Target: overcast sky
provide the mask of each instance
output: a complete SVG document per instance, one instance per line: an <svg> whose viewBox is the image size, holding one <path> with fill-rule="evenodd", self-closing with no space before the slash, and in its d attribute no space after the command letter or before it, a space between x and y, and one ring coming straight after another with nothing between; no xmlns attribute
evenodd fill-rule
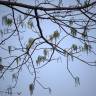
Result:
<svg viewBox="0 0 96 96"><path fill-rule="evenodd" d="M96 67L91 67L83 63L76 60L73 62L69 61L70 65L70 69L74 75L79 77L80 79L80 86L76 87L75 88L75 83L73 78L70 75L67 70L66 65L66 58L62 58L62 63L60 60L59 62L55 61L50 62L48 65L44 67L39 70L38 71L38 80L46 87L50 87L52 90L52 94L49 94L48 90L44 90L37 82L36 87L36 88L34 92L33 96L96 96ZM17 89L20 93L22 90L22 92L21 96L29 96L28 84L30 84L32 80L31 81L32 77L29 74L27 70L26 71L26 66L25 66L20 74L17 86L14 92L17 92ZM8 73L3 77L6 79L0 79L0 89L2 90L11 85L11 80L10 82L11 76L7 75L10 73ZM52 24L47 21L46 22L42 22L41 26L45 33L49 32L48 34L53 30L57 28L57 26L52 26ZM1 21L1 16L7 12L8 12L8 8L7 11L5 7L0 5L0 19ZM20 2L31 4L31 0L20 0ZM66 44L68 44L70 45L72 43L71 39L67 38L69 39L65 39ZM65 4L67 4L71 3L76 0L64 0ZM92 60L96 59L96 57L95 57L91 55L86 59L91 60ZM3 56L7 54L6 52L4 53L0 48L0 56ZM28 33L24 33L25 35L26 36L30 37L29 34L30 34L30 30L25 30L29 32ZM9 96L6 94L2 94L2 96ZM84 53L83 57L85 58L86 55ZM15 42L11 42L10 40L10 44ZM58 57L58 53L57 55L54 57ZM16 94L12 95L15 96L16 96ZM96 33L95 34L96 36ZM96 46L95 47L96 49Z"/></svg>

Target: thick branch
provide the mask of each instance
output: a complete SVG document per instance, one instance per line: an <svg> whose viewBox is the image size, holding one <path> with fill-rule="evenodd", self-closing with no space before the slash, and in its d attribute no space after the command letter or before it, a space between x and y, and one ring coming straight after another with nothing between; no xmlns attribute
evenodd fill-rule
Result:
<svg viewBox="0 0 96 96"><path fill-rule="evenodd" d="M37 10L47 11L60 10L78 10L82 9L87 8L96 4L96 1L93 2L87 5L81 6L67 7L62 7L48 8L42 7L29 5L27 4L20 3L14 2L4 1L0 1L0 4L8 6L8 5L12 6L16 6L24 8L32 9Z"/></svg>

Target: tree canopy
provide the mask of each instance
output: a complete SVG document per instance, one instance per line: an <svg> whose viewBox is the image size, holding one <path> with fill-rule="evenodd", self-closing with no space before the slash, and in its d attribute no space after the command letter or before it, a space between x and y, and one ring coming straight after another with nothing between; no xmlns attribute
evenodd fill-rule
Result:
<svg viewBox="0 0 96 96"><path fill-rule="evenodd" d="M96 56L96 9L96 1L94 0L72 0L73 2L71 5L69 2L69 5L65 5L64 0L33 0L31 4L30 3L26 4L22 2L19 2L19 0L0 0L0 9L4 8L4 10L9 10L7 13L7 11L0 16L0 48L0 79L4 78L4 76L7 72L11 72L12 79L15 83L11 86L7 88L7 91L0 91L0 93L4 92L4 93L12 95L13 93L13 89L15 88L19 81L18 82L19 75L22 71L23 67L26 66L27 70L32 76L32 83L28 85L29 87L30 95L33 95L35 88L35 84L38 83L43 89L47 89L51 94L51 88L45 86L40 82L39 82L37 74L38 74L38 70L47 65L54 60L63 64L63 63L66 58L66 64L67 70L73 79L75 83L76 86L80 85L80 77L73 74L69 67L69 61L73 62L76 60L83 63L88 65L88 66L92 67L96 66L96 60L92 59L94 60L89 61L90 56ZM21 95L21 93L17 93L17 95Z"/></svg>

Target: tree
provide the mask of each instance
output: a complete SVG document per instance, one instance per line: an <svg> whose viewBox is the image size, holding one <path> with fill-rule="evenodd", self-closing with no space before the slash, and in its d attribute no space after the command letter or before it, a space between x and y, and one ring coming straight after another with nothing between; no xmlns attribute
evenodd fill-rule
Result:
<svg viewBox="0 0 96 96"><path fill-rule="evenodd" d="M12 80L16 81L14 85L7 88L7 91L0 91L1 93L4 92L8 94L12 95L12 89L16 87L20 72L25 65L30 74L34 77L32 83L27 86L29 86L29 90L31 95L33 94L35 88L35 84L38 83L42 88L47 89L51 94L51 89L44 86L39 81L37 76L38 70L39 69L49 64L51 61L56 60L61 60L66 57L66 61L67 69L69 73L72 77L77 85L81 84L80 83L79 77L74 75L70 70L68 64L71 59L73 63L76 59L90 66L96 66L96 61L94 60L90 61L87 59L82 58L84 57L84 53L88 54L85 57L93 55L96 56L96 52L95 54L96 49L94 47L96 43L95 33L96 29L96 10L95 12L96 5L96 1L87 0L81 1L83 0L76 0L74 1L74 5L70 5L66 7L63 0L54 1L48 0L33 0L33 4L29 4L19 3L19 1L4 0L0 0L0 5L4 5L3 7L9 8L11 11L7 13L1 17L2 20L1 24L0 33L1 38L0 43L0 51L7 52L6 55L7 56L0 54L0 79L3 78L5 74L9 71L11 71L12 79ZM48 30L43 30L45 26L49 27L49 23L56 27L51 32L47 32ZM68 46L65 41L66 37L69 41L71 40L76 42L71 42ZM58 54L58 58L55 58L56 54ZM3 62L8 62L8 64L3 64ZM46 25L43 25L44 22L47 22ZM21 95L21 92L16 94ZM16 44L14 44L10 42L14 42ZM28 36L24 34L29 34ZM45 31L48 33L43 32Z"/></svg>

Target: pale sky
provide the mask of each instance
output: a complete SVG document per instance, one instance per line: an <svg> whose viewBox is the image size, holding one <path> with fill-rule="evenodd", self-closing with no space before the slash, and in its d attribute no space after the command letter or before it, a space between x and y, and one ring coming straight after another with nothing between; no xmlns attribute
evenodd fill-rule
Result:
<svg viewBox="0 0 96 96"><path fill-rule="evenodd" d="M76 87L75 88L75 83L73 78L70 75L67 70L66 65L66 58L63 58L62 56L62 63L60 60L59 62L55 61L50 62L47 66L44 67L39 70L37 76L38 76L38 80L46 87L50 87L52 90L52 94L49 94L48 90L44 90L37 82L36 84L36 88L35 88L33 96L96 96L96 67L91 67L77 60L76 59L73 63L70 59L69 64L70 69L74 75L79 77L80 79L80 86ZM32 80L32 75L31 77L26 69L26 66L24 66L21 73L20 74L18 82L16 89L14 89L14 93L15 92L19 91L20 93L22 90L22 94L19 96L30 96L28 86L28 84L30 84ZM47 21L44 22L40 21L42 22L41 26L45 34L47 33L50 34L50 32L56 30L54 29L58 29L57 26L53 25L49 22ZM9 72L7 73L6 73L4 77L6 79L0 79L0 90L6 89L6 85L7 87L11 85L11 76L9 76ZM5 13L9 11L7 10L6 9L6 8L0 5L0 12L1 16L0 16L0 21L1 21L1 18L2 15L7 14ZM71 38L67 38L65 39L66 47L76 41L72 40L71 39ZM23 29L25 30L24 37L26 40L26 38L31 36L30 30ZM95 57L91 55L90 56L86 58L87 55L84 53L85 54L81 57L88 59L86 60L95 60L96 58L96 57ZM65 0L63 1L67 4L69 4L76 0ZM0 51L0 56L6 56L7 53L6 52L2 52L1 48ZM20 2L25 2L29 4L30 4L31 0L20 0ZM18 44L15 40L15 43L10 40L10 42L9 43L14 45L14 44ZM2 96L9 96L6 94L2 94ZM56 57L60 56L56 53L55 56ZM11 95L14 96L18 96L15 94ZM95 48L96 48L95 44L94 47ZM0 22L0 26L1 26L1 24ZM28 42L27 41L27 40L24 41ZM6 63L5 60L4 63ZM96 33L94 33L95 34L96 36ZM19 0L18 1L19 3Z"/></svg>

